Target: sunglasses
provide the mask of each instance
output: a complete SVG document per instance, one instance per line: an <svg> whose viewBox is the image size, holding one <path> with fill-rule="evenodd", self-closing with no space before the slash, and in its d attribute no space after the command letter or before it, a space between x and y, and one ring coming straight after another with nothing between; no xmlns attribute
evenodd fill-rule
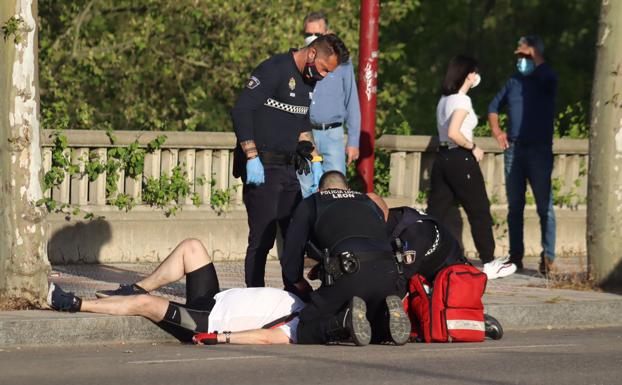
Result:
<svg viewBox="0 0 622 385"><path fill-rule="evenodd" d="M307 33L305 32L304 34L305 38L313 36L319 37L323 35L322 33Z"/></svg>

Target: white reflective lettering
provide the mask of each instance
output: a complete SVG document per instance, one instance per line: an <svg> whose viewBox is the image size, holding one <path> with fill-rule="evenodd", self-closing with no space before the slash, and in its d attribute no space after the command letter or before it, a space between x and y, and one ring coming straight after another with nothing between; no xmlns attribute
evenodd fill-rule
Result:
<svg viewBox="0 0 622 385"><path fill-rule="evenodd" d="M468 330L485 331L485 323L480 321L468 320L447 320L447 328L450 330Z"/></svg>

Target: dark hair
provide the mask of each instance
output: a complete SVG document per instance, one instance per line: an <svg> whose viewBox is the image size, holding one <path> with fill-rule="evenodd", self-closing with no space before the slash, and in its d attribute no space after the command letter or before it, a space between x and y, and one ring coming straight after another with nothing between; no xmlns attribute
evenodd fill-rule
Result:
<svg viewBox="0 0 622 385"><path fill-rule="evenodd" d="M525 44L529 46L534 48L541 55L545 54L544 53L544 44L542 40L539 36L535 35L530 35L526 36L522 36L519 40L518 44Z"/></svg>
<svg viewBox="0 0 622 385"><path fill-rule="evenodd" d="M347 48L341 39L334 34L327 34L319 37L312 42L309 46L314 48L320 53L324 55L328 56L337 55L338 64L344 63L349 60L349 52Z"/></svg>
<svg viewBox="0 0 622 385"><path fill-rule="evenodd" d="M320 179L319 184L319 189L324 189L328 186L336 186L334 185L341 186L347 188L349 187L347 183L346 177L340 171L332 170L324 173Z"/></svg>
<svg viewBox="0 0 622 385"><path fill-rule="evenodd" d="M446 96L457 93L464 83L465 80L468 75L473 72L478 72L478 62L473 58L467 55L461 54L452 58L449 63L445 76L442 83L441 94Z"/></svg>
<svg viewBox="0 0 622 385"><path fill-rule="evenodd" d="M323 20L324 21L327 28L328 28L329 23L326 14L322 11L314 11L316 12L311 12L304 18L303 25L303 32L306 27L307 23L312 22Z"/></svg>

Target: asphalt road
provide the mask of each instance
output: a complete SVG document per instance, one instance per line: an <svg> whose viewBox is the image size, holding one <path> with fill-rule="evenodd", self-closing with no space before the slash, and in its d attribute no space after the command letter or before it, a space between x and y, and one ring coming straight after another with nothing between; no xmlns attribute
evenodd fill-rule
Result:
<svg viewBox="0 0 622 385"><path fill-rule="evenodd" d="M38 385L101 384L189 385L196 384L275 384L345 384L506 384L622 384L622 328L600 329L510 332L500 341L489 341L479 344L409 344L403 347L387 346L245 346L223 345L207 347L174 344L154 345L115 345L54 348L0 348L0 385L34 384Z"/></svg>

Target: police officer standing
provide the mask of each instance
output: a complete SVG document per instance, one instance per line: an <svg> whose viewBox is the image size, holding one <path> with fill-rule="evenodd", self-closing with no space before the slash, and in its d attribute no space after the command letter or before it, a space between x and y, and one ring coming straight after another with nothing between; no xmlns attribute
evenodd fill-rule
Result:
<svg viewBox="0 0 622 385"><path fill-rule="evenodd" d="M237 141L234 164L234 175L244 180L243 200L247 210L249 229L249 241L245 262L245 280L248 287L264 286L265 267L267 255L275 240L277 222L285 236L292 212L300 198L300 186L296 176L295 164L299 165L301 171L310 172L306 160L312 160L311 166L316 186L322 173L321 158L314 149L308 113L314 85L342 62L347 61L349 54L343 42L337 36L330 34L318 39L309 46L298 50L292 49L287 53L275 55L260 64L253 72L231 112Z"/></svg>
<svg viewBox="0 0 622 385"><path fill-rule="evenodd" d="M328 171L321 178L318 192L302 201L296 209L285 242L285 248L281 262L286 289L307 298L309 302L301 312L297 334L299 344L324 343L351 337L357 345L366 345L373 338L374 342L392 341L397 344L404 344L409 337L410 323L404 311L401 299L395 295L401 291L399 272L386 231L383 213L366 195L349 189L344 175L337 171ZM303 276L303 259L307 240L311 247L309 252L321 261L322 287L309 294L311 287Z"/></svg>

